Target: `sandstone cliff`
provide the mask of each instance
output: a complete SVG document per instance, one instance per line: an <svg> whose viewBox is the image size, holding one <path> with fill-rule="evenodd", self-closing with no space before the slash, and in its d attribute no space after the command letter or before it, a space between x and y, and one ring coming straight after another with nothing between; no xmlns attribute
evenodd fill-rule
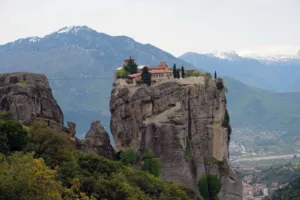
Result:
<svg viewBox="0 0 300 200"><path fill-rule="evenodd" d="M75 142L78 149L85 152L107 157L107 158L114 159L115 154L110 142L108 134L101 125L99 121L93 122L89 131L83 141L76 138L76 124L72 122L68 122L68 128L63 126L64 117L61 109L53 96L52 91L46 76L42 74L21 72L17 73L10 73L0 74L0 110L7 111L12 117L14 119L25 125L30 125L35 120L43 121L50 127L69 135L71 140Z"/></svg>
<svg viewBox="0 0 300 200"><path fill-rule="evenodd" d="M25 125L30 125L33 120L41 120L46 122L50 126L54 128L62 127L63 123L63 115L62 111L56 102L53 96L48 80L44 75L40 74L28 73L21 72L19 73L10 73L0 74L0 109L6 111L11 114L12 117L20 122Z"/></svg>
<svg viewBox="0 0 300 200"><path fill-rule="evenodd" d="M100 123L100 121L96 121L92 122L91 126L85 137L83 141L78 141L79 149L84 152L96 155L100 155L113 160L115 159L115 154L114 150L111 145L108 133L106 132L104 128Z"/></svg>
<svg viewBox="0 0 300 200"><path fill-rule="evenodd" d="M165 180L174 182L178 184L190 186L196 190L196 183L200 176L205 173L215 174L219 176L223 185L220 195L220 199L225 200L238 200L242 199L242 185L240 180L234 173L229 165L228 147L230 135L230 128L226 104L225 90L221 87L223 84L221 79L207 82L202 79L196 78L190 78L181 80L172 80L155 84L150 87L144 86L136 87L130 86L120 82L116 82L111 93L111 98L110 107L112 116L111 119L111 131L114 137L117 148L120 150L131 147L142 153L150 147L163 162L161 178Z"/></svg>

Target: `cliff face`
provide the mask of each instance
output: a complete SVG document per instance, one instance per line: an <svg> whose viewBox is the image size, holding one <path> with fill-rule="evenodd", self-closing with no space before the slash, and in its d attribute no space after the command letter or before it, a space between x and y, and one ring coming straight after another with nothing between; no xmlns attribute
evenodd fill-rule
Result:
<svg viewBox="0 0 300 200"><path fill-rule="evenodd" d="M30 125L35 120L44 121L50 127L65 133L69 135L71 140L76 143L77 149L89 153L95 154L100 156L104 156L110 159L114 159L115 154L110 142L108 134L101 125L99 121L93 122L89 131L84 140L80 140L75 137L76 131L76 124L72 122L68 122L68 128L64 127L63 124L64 117L61 109L54 98L47 77L42 74L20 72L18 73L10 73L0 74L0 110L6 111L11 115L13 119L18 120L21 124Z"/></svg>
<svg viewBox="0 0 300 200"><path fill-rule="evenodd" d="M222 80L212 81L205 83L204 79L192 78L181 80L172 80L156 84L150 87L144 86L138 87L134 87L124 84L116 83L111 93L111 98L110 107L112 115L111 122L111 130L115 140L117 148L122 149L130 147L135 149L143 153L150 147L163 162L161 177L162 179L180 184L189 186L196 189L196 183L201 175L205 173L215 174L219 176L223 185L220 195L221 200L238 200L242 199L242 186L241 182L231 169L229 165L228 157L229 131L227 127L230 127L226 118L226 98L224 93L224 89L218 89L216 85L222 83Z"/></svg>
<svg viewBox="0 0 300 200"><path fill-rule="evenodd" d="M11 114L12 117L20 122L25 125L30 125L33 120L41 120L46 122L50 126L54 128L62 127L63 123L63 115L62 111L56 102L53 96L48 80L44 75L40 74L28 73L21 72L19 73L10 73L0 74L0 109L6 111Z"/></svg>

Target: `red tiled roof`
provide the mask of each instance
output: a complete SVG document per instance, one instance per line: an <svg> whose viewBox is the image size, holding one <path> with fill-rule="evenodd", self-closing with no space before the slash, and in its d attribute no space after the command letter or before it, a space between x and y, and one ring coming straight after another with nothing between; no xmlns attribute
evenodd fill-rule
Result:
<svg viewBox="0 0 300 200"><path fill-rule="evenodd" d="M172 71L171 70L167 70L163 69L165 70L155 69L150 69L149 72L153 74L162 73L172 73Z"/></svg>
<svg viewBox="0 0 300 200"><path fill-rule="evenodd" d="M141 73L136 73L134 74L129 74L128 76L133 78L137 77L141 75Z"/></svg>

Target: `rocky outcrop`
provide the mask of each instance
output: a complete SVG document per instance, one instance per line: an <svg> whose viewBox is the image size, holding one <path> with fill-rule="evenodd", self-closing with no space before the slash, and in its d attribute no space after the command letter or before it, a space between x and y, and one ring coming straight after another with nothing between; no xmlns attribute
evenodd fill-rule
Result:
<svg viewBox="0 0 300 200"><path fill-rule="evenodd" d="M229 123L229 118L226 107L225 89L220 87L221 78L216 81L206 81L201 78L189 78L181 80L171 80L156 84L150 87L145 86L135 87L124 84L116 84L111 93L111 98L110 107L112 115L111 120L111 129L117 148L120 150L130 147L143 154L150 147L162 161L162 169L161 178L178 184L190 186L196 190L196 184L199 178L203 174L217 174L222 182L222 190L219 195L221 200L238 200L242 199L242 186L241 182L231 169L229 162L228 147L231 129Z"/></svg>
<svg viewBox="0 0 300 200"><path fill-rule="evenodd" d="M85 137L83 141L78 141L80 146L79 149L84 152L96 155L104 156L105 157L114 160L115 158L115 154L114 150L111 145L108 133L106 132L104 128L100 123L100 121L96 121L92 122L91 126Z"/></svg>
<svg viewBox="0 0 300 200"><path fill-rule="evenodd" d="M0 74L0 110L6 111L10 114L12 118L17 120L24 125L30 125L34 120L45 121L46 125L59 131L68 134L71 140L76 143L77 149L85 152L107 157L111 159L115 159L115 154L110 142L109 136L100 123L100 121L93 122L89 131L83 141L76 138L76 123L67 121L68 128L63 126L64 117L61 109L52 95L52 91L47 78L45 75L32 73L18 72L20 73L10 73Z"/></svg>
<svg viewBox="0 0 300 200"><path fill-rule="evenodd" d="M55 128L61 128L63 125L63 114L61 109L54 98L48 80L45 75L40 74L20 72L21 73L8 73L0 74L0 109L8 112L12 117L20 122L25 125L30 125L33 120L41 120L46 122L50 127Z"/></svg>

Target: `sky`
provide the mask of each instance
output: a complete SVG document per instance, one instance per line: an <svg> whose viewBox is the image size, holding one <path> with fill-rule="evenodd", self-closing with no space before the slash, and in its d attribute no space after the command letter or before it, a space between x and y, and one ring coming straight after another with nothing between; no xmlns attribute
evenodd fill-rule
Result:
<svg viewBox="0 0 300 200"><path fill-rule="evenodd" d="M95 30L111 35L126 35L142 43L149 43L173 54L179 56L186 52L192 52L207 53L215 51L235 51L241 54L255 54L263 56L282 54L290 55L300 51L300 0L172 0L73 0L0 0L0 45L18 39L33 36L44 36L65 26L78 25L86 25Z"/></svg>

